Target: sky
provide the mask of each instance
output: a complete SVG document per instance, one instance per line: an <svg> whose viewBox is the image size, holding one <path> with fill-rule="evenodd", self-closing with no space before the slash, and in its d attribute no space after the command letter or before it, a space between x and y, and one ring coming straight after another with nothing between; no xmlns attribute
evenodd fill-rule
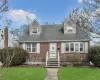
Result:
<svg viewBox="0 0 100 80"><path fill-rule="evenodd" d="M27 24L28 24L34 20L35 19L41 24L45 23L43 22L55 23L60 24L64 18L68 17L68 15L71 11L73 9L79 7L81 8L82 7L82 3L80 2L83 0L10 0L10 11L7 12L7 17L11 20L13 21L12 26L15 27L20 27L20 25ZM28 18L25 17L28 16Z"/></svg>

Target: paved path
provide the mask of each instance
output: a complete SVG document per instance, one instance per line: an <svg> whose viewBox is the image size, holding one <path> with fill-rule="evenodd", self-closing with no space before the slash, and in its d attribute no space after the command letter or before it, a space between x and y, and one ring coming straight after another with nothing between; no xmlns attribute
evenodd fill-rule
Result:
<svg viewBox="0 0 100 80"><path fill-rule="evenodd" d="M45 80L58 80L58 68L47 68L47 72L46 75Z"/></svg>

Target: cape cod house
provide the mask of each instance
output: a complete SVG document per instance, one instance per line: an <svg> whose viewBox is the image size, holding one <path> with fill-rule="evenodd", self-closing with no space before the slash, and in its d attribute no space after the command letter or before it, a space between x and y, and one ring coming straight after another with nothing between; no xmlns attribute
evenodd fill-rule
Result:
<svg viewBox="0 0 100 80"><path fill-rule="evenodd" d="M67 21L62 24L46 25L40 25L35 19L32 23L31 25L30 23L29 29L25 31L23 36L19 38L19 47L20 47L28 51L29 55L27 60L26 63L29 64L39 64L46 63L46 67L60 67L61 63L63 62L67 62L72 60L74 55L79 57L83 60L81 61L84 62L88 61L88 51L90 44L90 38L84 33L86 32L81 31L76 24L70 25L70 21Z"/></svg>

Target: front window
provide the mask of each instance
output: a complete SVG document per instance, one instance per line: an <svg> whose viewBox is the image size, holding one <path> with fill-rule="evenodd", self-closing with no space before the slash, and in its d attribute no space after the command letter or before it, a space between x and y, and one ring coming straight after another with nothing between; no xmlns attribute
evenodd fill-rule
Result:
<svg viewBox="0 0 100 80"><path fill-rule="evenodd" d="M28 43L27 42L26 47L27 52L31 52L31 45L32 44Z"/></svg>
<svg viewBox="0 0 100 80"><path fill-rule="evenodd" d="M33 33L37 33L37 28L33 28Z"/></svg>
<svg viewBox="0 0 100 80"><path fill-rule="evenodd" d="M75 51L79 51L79 43L75 43Z"/></svg>
<svg viewBox="0 0 100 80"><path fill-rule="evenodd" d="M70 43L70 51L74 51L74 43Z"/></svg>
<svg viewBox="0 0 100 80"><path fill-rule="evenodd" d="M84 47L82 42L81 44L80 42L80 51L83 51L83 47Z"/></svg>
<svg viewBox="0 0 100 80"><path fill-rule="evenodd" d="M35 43L26 43L26 51L29 52L37 52L37 44Z"/></svg>
<svg viewBox="0 0 100 80"><path fill-rule="evenodd" d="M65 43L65 51L68 52L80 52L84 51L84 44L81 42L67 42L69 43Z"/></svg>
<svg viewBox="0 0 100 80"><path fill-rule="evenodd" d="M36 52L37 51L37 47L36 43L32 43L32 52Z"/></svg>
<svg viewBox="0 0 100 80"><path fill-rule="evenodd" d="M65 49L67 51L69 51L69 44L67 42Z"/></svg>

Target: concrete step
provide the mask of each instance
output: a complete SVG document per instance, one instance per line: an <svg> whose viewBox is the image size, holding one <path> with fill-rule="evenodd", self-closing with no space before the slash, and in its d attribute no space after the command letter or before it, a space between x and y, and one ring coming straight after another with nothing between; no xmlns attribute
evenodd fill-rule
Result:
<svg viewBox="0 0 100 80"><path fill-rule="evenodd" d="M60 68L60 66L46 66L46 68Z"/></svg>
<svg viewBox="0 0 100 80"><path fill-rule="evenodd" d="M58 61L58 59L56 58L50 58L47 60Z"/></svg>
<svg viewBox="0 0 100 80"><path fill-rule="evenodd" d="M47 61L51 61L58 62L58 60L54 60L51 59Z"/></svg>
<svg viewBox="0 0 100 80"><path fill-rule="evenodd" d="M47 66L58 66L58 64L47 64Z"/></svg>
<svg viewBox="0 0 100 80"><path fill-rule="evenodd" d="M48 61L50 62L46 62L49 64L58 64L58 62Z"/></svg>

